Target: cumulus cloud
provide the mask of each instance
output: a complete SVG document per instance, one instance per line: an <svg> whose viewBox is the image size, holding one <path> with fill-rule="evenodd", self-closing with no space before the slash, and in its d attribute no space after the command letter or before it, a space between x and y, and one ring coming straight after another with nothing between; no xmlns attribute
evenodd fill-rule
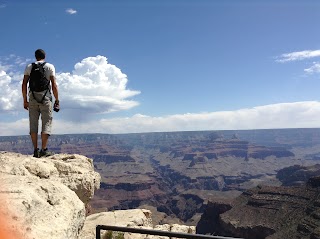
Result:
<svg viewBox="0 0 320 239"><path fill-rule="evenodd" d="M285 103L260 106L232 111L225 111L201 113L191 113L171 115L158 117L154 117L146 115L136 114L131 117L111 118L85 122L72 122L64 120L54 120L53 132L56 134L77 133L127 133L150 132L190 131L197 130L230 130L253 129L291 128L320 128L320 102L316 101L307 101L305 102ZM0 132L1 135L13 135L26 134L28 131L28 120L24 119L13 123L1 123Z"/></svg>
<svg viewBox="0 0 320 239"><path fill-rule="evenodd" d="M19 68L24 68L26 63L30 61L30 59L26 59L13 54L5 57L0 57L0 89L1 87L0 96L0 112L5 111L18 111L22 106L21 85L21 81L24 73L16 69Z"/></svg>
<svg viewBox="0 0 320 239"><path fill-rule="evenodd" d="M57 73L57 80L59 87L62 110L55 116L53 133L57 134L74 133L123 133L167 131L211 130L285 128L301 128L320 127L320 102L312 101L266 105L232 111L225 111L198 113L187 113L155 117L146 115L137 114L130 117L110 118L101 118L106 115L101 114L93 119L90 113L101 113L126 110L138 105L139 103L129 99L141 92L127 89L128 77L117 67L109 63L106 57L101 56L86 58L75 64L73 71ZM4 115L9 111L18 110L22 111L27 115L22 107L21 88L22 72L16 74L11 64L3 64L0 58L0 114ZM19 135L28 133L28 118L10 122L0 122L0 135ZM316 62L310 72L316 72L318 68ZM15 62L26 62L22 59L17 60L12 56ZM67 114L71 115L73 118L62 116ZM5 119L2 115L0 119Z"/></svg>
<svg viewBox="0 0 320 239"><path fill-rule="evenodd" d="M66 13L67 13L71 15L78 13L77 12L77 11L71 8L67 9L66 8Z"/></svg>
<svg viewBox="0 0 320 239"><path fill-rule="evenodd" d="M140 92L127 89L128 78L119 68L107 62L107 58L103 56L97 56L95 57L89 57L76 64L72 73L63 73L57 74L57 79L59 86L59 91L61 91L61 100L65 108L71 108L79 110L84 110L87 112L98 113L111 112L130 109L131 108L138 105L138 102L127 99L131 97L141 93Z"/></svg>
<svg viewBox="0 0 320 239"><path fill-rule="evenodd" d="M20 102L22 106L22 98L19 93L18 89L21 89L21 85L19 84L17 80L18 76L16 74L8 75L3 69L2 71L0 66L0 86L1 90L0 97L0 111L10 111L17 110L18 108L18 102Z"/></svg>
<svg viewBox="0 0 320 239"><path fill-rule="evenodd" d="M289 53L282 54L281 56L277 57L277 60L275 61L283 63L286 62L302 60L307 59L318 57L320 57L320 50L304 50L306 51L302 51Z"/></svg>

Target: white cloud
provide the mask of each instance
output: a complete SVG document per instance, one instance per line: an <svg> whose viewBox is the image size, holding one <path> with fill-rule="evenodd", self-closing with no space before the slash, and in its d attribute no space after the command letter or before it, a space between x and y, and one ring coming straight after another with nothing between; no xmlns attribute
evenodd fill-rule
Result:
<svg viewBox="0 0 320 239"><path fill-rule="evenodd" d="M281 56L277 57L277 62L284 62L295 61L307 59L318 57L320 57L320 50L304 50L306 51L302 51L289 53L282 54Z"/></svg>
<svg viewBox="0 0 320 239"><path fill-rule="evenodd" d="M104 119L100 121L95 130L101 130L98 132L123 133L165 131L215 130L250 129L283 128L320 127L320 102L315 101L307 102L285 103L262 106L246 109L241 109L234 111L226 111L203 113L189 113L177 115L171 115L163 117L153 117L142 115L136 115L130 118Z"/></svg>
<svg viewBox="0 0 320 239"><path fill-rule="evenodd" d="M27 66L25 65L29 63L33 60L29 58L26 59L18 56L14 56L15 58L15 64L19 66L23 67Z"/></svg>
<svg viewBox="0 0 320 239"><path fill-rule="evenodd" d="M66 108L81 109L87 112L98 113L126 110L138 105L138 102L127 99L140 93L141 92L126 89L128 80L126 75L116 66L108 63L107 58L103 56L97 56L95 57L89 57L76 64L73 73L63 73L57 74L57 80L62 102Z"/></svg>
<svg viewBox="0 0 320 239"><path fill-rule="evenodd" d="M24 118L13 122L1 122L0 125L0 136L4 136L19 135L25 135L29 134L29 120L28 118Z"/></svg>
<svg viewBox="0 0 320 239"><path fill-rule="evenodd" d="M25 58L11 54L11 55L4 57L0 57L0 70L9 71L13 72L17 66L19 67L23 67L23 70L25 66L33 60L29 58Z"/></svg>
<svg viewBox="0 0 320 239"><path fill-rule="evenodd" d="M141 93L140 92L127 89L128 78L119 68L114 65L108 63L107 58L103 56L98 56L94 57L89 57L84 59L75 65L73 72L57 73L57 79L60 98L61 103L66 111L72 109L76 111L75 115L73 111L67 115L75 120L80 120L76 113L85 113L87 116L91 113L101 113L125 110L129 109L138 105L138 102L127 99ZM11 65L0 62L0 111L24 110L22 107L21 84L23 72L18 73L14 71L13 67L21 64L25 65L26 60L11 55L6 61L11 61L15 63Z"/></svg>
<svg viewBox="0 0 320 239"><path fill-rule="evenodd" d="M7 5L2 3L0 3L0 10L2 8L6 8Z"/></svg>
<svg viewBox="0 0 320 239"><path fill-rule="evenodd" d="M66 12L71 15L78 13L77 12L77 11L71 8L67 9L66 8Z"/></svg>
<svg viewBox="0 0 320 239"><path fill-rule="evenodd" d="M316 101L307 101L305 102L285 103L268 105L232 111L225 111L202 113L191 113L171 115L159 117L153 117L145 115L137 114L131 117L114 118L102 119L94 121L80 122L72 122L64 120L54 120L53 133L56 134L79 133L124 133L147 132L185 131L202 130L229 130L252 129L290 128L320 128L320 102ZM0 135L14 135L27 134L28 130L28 120L24 119L11 123L1 123L0 130Z"/></svg>
<svg viewBox="0 0 320 239"><path fill-rule="evenodd" d="M31 59L26 59L13 55L11 55L7 57L0 57L0 89L1 87L0 96L0 112L8 112L12 113L12 111L17 111L21 110L22 104L21 87L21 83L23 75L23 72L17 72L15 69L21 67L27 63Z"/></svg>
<svg viewBox="0 0 320 239"><path fill-rule="evenodd" d="M17 110L19 102L21 103L20 105L22 106L22 98L20 93L21 85L15 80L14 80L17 76L13 74L12 76L8 75L5 71L1 70L1 66L0 69L0 86L1 90L0 97L0 111L8 111Z"/></svg>
<svg viewBox="0 0 320 239"><path fill-rule="evenodd" d="M305 72L311 74L316 73L320 73L320 62L314 62L312 66L304 70Z"/></svg>
<svg viewBox="0 0 320 239"><path fill-rule="evenodd" d="M90 113L99 113L117 111L129 109L140 103L128 99L141 92L127 89L128 77L117 67L109 63L105 56L87 57L75 65L73 72L63 72L57 74L62 111L55 115L53 134L78 133L122 133L168 131L211 130L234 129L288 128L320 127L320 102L312 101L267 105L233 111L225 111L201 113L191 113L154 117L146 115L137 114L130 117L114 118L109 118L99 119L93 120ZM0 63L0 114L0 135L19 135L28 133L28 119L23 119L13 122L3 122L1 119L9 119L7 113L15 110L26 113L22 106L21 88L22 72L16 73L11 65ZM25 62L25 60L11 56L12 62ZM319 69L315 62L313 69L309 72L315 72Z"/></svg>

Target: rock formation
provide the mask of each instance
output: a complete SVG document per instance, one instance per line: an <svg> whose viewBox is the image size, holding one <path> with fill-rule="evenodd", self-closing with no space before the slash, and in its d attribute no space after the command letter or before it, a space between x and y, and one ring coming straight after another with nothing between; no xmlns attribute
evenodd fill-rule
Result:
<svg viewBox="0 0 320 239"><path fill-rule="evenodd" d="M122 210L110 212L104 212L90 215L86 217L86 212L85 207L92 198L95 190L99 188L100 182L100 175L94 171L93 163L91 159L81 155L58 154L45 158L36 158L20 154L0 151L0 218L1 226L0 235L10 235L10 239L41 239L45 238L56 239L93 239L96 237L95 232L96 225L106 225L132 227L141 227L153 229L153 225L151 215L151 211L143 209ZM195 233L195 227L175 224L171 225L156 225L154 229L161 230L189 233ZM137 234L125 233L125 238L130 239L143 238L147 236ZM149 238L155 239L160 237L149 236Z"/></svg>
<svg viewBox="0 0 320 239"><path fill-rule="evenodd" d="M104 212L91 215L87 217L83 230L81 232L79 239L95 239L95 229L96 225L105 225L125 227L153 229L157 230L177 232L188 233L195 233L195 226L190 226L175 224L170 225L166 224L153 226L151 215L151 211L143 209L133 209L129 210L118 210L111 212ZM162 237L156 236L146 235L142 235L134 233L125 233L123 238L132 239L149 238L155 239L159 239ZM103 231L102 230L101 235L103 236L109 232Z"/></svg>
<svg viewBox="0 0 320 239"><path fill-rule="evenodd" d="M197 227L197 233L216 233L220 235L259 239L277 239L288 238L313 239L320 238L319 227L320 229L320 177L309 178L308 184L302 186L288 187L284 187L260 186L246 191L233 202L231 206L220 204L209 204Z"/></svg>
<svg viewBox="0 0 320 239"><path fill-rule="evenodd" d="M128 226L133 227L140 226L150 228L154 226L152 224L151 213L149 210L139 209L134 209L130 210L118 210L111 212L104 212L95 214L88 216L86 220L82 231L79 239L91 239L95 238L95 229L96 225L114 225L124 227Z"/></svg>
<svg viewBox="0 0 320 239"><path fill-rule="evenodd" d="M306 166L296 165L279 170L277 174L277 178L281 181L283 186L288 186L301 185L305 184L308 180L309 178L314 177L318 175L320 175L320 164L316 164L311 166Z"/></svg>
<svg viewBox="0 0 320 239"><path fill-rule="evenodd" d="M275 130L205 131L183 132L166 132L116 135L102 134L54 135L50 138L50 149L58 153L80 154L93 159L95 171L101 175L101 187L96 192L90 203L93 212L141 208L146 205L156 209L153 213L167 214L160 223L181 223L170 219L181 220L189 225L196 225L194 215L202 213L203 206L210 200L219 203L215 198L226 200L233 199L247 189L261 185L267 185L278 186L282 184L293 185L291 179L287 183L280 174L285 177L289 173L295 181L295 185L303 184L307 176L318 175L315 171L309 175L305 174L306 170L302 168L295 173L281 169L295 165L306 167L320 162L320 129L279 129ZM30 154L30 136L16 136L0 137L0 150ZM197 196L188 199L183 196L188 194Z"/></svg>
<svg viewBox="0 0 320 239"><path fill-rule="evenodd" d="M8 223L7 230L10 232L19 231L23 238L30 239L36 239L49 238L54 239L71 238L78 238L81 229L82 229L85 219L85 206L93 196L94 190L98 188L100 183L100 175L94 172L92 160L86 157L79 155L55 155L50 157L37 159L32 157L14 153L0 152L0 176L1 188L0 190L3 201L0 206L0 216L8 219Z"/></svg>

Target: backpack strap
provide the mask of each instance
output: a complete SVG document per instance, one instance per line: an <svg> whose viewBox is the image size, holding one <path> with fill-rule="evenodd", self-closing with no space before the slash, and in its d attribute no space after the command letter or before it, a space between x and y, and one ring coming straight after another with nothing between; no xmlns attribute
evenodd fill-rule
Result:
<svg viewBox="0 0 320 239"><path fill-rule="evenodd" d="M34 91L32 91L33 98L37 101L37 102L42 104L46 95L49 90L50 89L47 89L41 100L42 101L38 101L35 96L34 93Z"/></svg>
<svg viewBox="0 0 320 239"><path fill-rule="evenodd" d="M38 63L43 67L46 63L47 62L42 62L44 63ZM44 68L42 68L42 69L43 69Z"/></svg>

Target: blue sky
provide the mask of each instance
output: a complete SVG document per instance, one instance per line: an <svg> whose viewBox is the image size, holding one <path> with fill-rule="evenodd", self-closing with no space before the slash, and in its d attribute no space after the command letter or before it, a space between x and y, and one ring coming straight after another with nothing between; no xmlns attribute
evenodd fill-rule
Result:
<svg viewBox="0 0 320 239"><path fill-rule="evenodd" d="M36 48L43 48L47 53L47 61L55 65L60 93L61 111L54 115L54 133L118 133L160 131L306 127L320 127L320 105L319 97L320 81L320 33L317 29L320 21L320 1L271 0L267 1L225 0L114 0L86 1L82 0L34 1L15 0L5 1L0 0L0 29L2 29L0 55L0 135L19 135L28 133L28 112L22 108L21 82L25 65L33 61Z"/></svg>

